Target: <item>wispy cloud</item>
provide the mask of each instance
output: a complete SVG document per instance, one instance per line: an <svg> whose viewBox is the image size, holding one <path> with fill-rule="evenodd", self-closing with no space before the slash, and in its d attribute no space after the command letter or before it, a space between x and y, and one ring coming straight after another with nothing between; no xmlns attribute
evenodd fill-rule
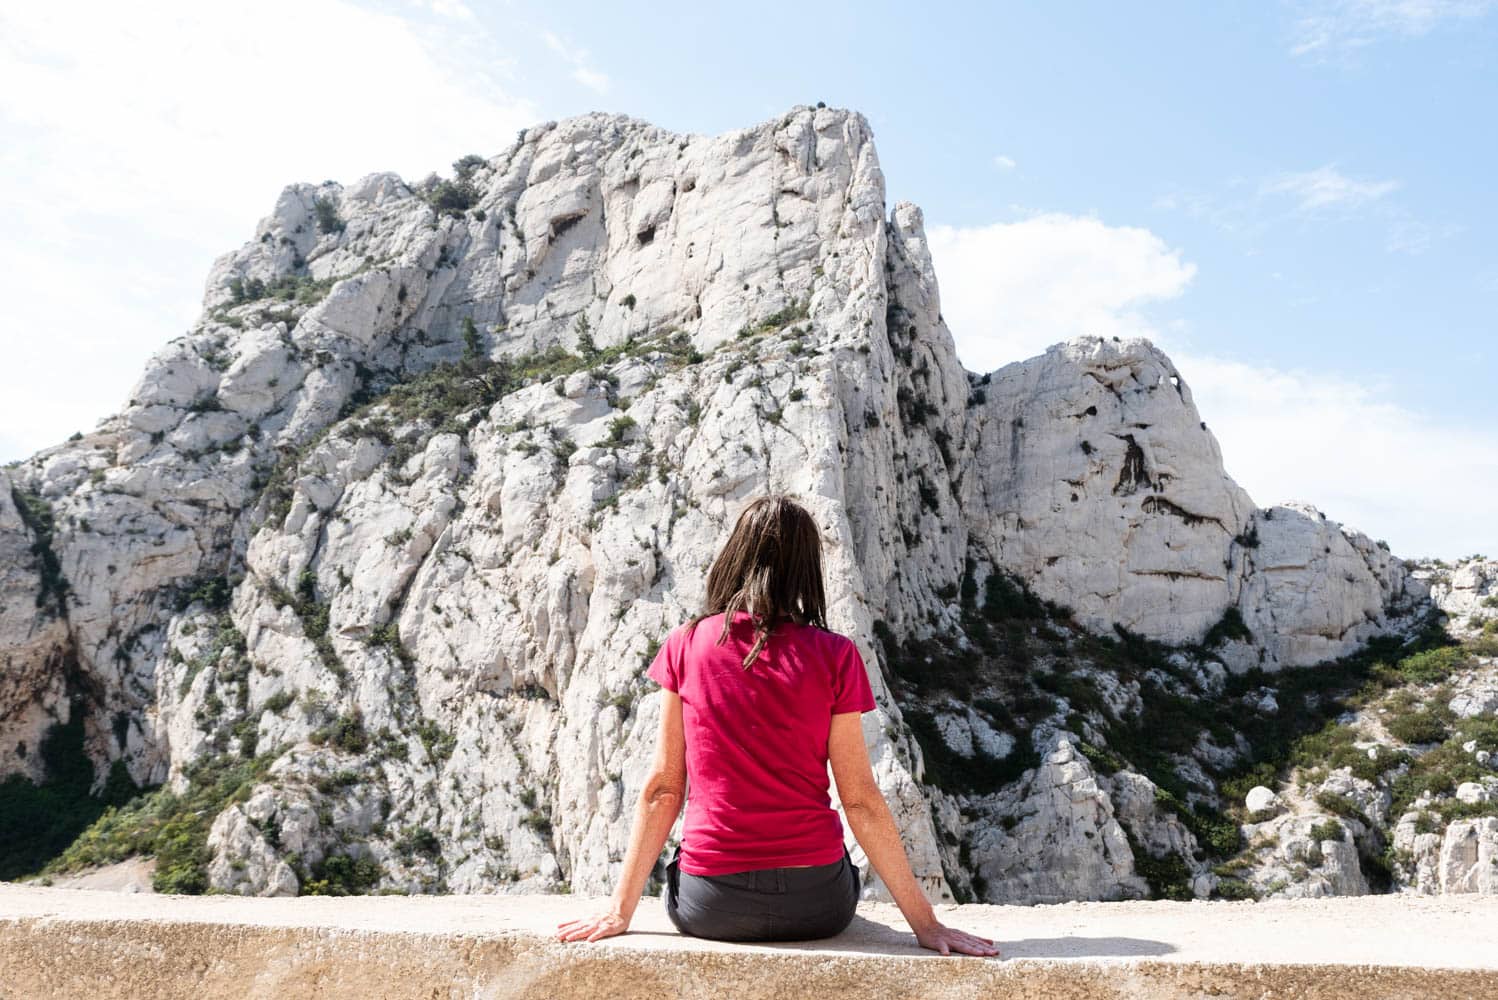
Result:
<svg viewBox="0 0 1498 1000"><path fill-rule="evenodd" d="M1320 59L1338 58L1385 39L1413 38L1425 35L1443 22L1481 17L1498 6L1498 0L1304 0L1296 5L1299 12L1291 28L1290 52L1293 56Z"/></svg>
<svg viewBox="0 0 1498 1000"><path fill-rule="evenodd" d="M1437 421L1399 398L1396 383L1374 384L1333 372L1310 372L1245 361L1192 342L1189 327L1151 315L1186 292L1197 268L1148 229L1109 226L1091 217L1053 214L987 227L933 226L928 234L940 282L941 307L965 366L981 372L1037 354L1050 344L1082 334L1147 336L1169 353L1189 387L1198 410L1221 445L1228 473L1261 505L1304 499L1332 518L1389 542L1397 554L1455 557L1475 550L1498 551L1498 434L1486 427L1466 428ZM1463 483L1461 490L1417 490L1406 483ZM1400 476L1388 477L1390 456L1398 457Z"/></svg>
<svg viewBox="0 0 1498 1000"><path fill-rule="evenodd" d="M1327 165L1310 171L1295 173L1282 173L1267 179L1260 188L1265 195L1286 195L1292 200L1296 209L1303 213L1315 213L1330 209L1342 211L1354 210L1385 197L1400 187L1398 180L1362 180L1351 178L1341 173L1335 165Z"/></svg>
<svg viewBox="0 0 1498 1000"><path fill-rule="evenodd" d="M1012 158L1003 154L994 156L993 161L994 165L1001 170L1013 170L1017 165L1016 161Z"/></svg>
<svg viewBox="0 0 1498 1000"><path fill-rule="evenodd" d="M1391 253L1420 254L1430 249L1437 241L1450 238L1462 232L1465 227L1459 224L1451 223L1436 225L1428 224L1397 211L1391 219L1385 242L1385 249Z"/></svg>
<svg viewBox="0 0 1498 1000"><path fill-rule="evenodd" d="M542 33L546 44L572 67L572 76L575 81L601 95L608 93L611 86L609 76L593 67L588 50L567 44L554 33L547 31Z"/></svg>
<svg viewBox="0 0 1498 1000"><path fill-rule="evenodd" d="M1173 191L1154 198L1152 208L1183 212L1224 232L1243 238L1256 239L1278 226L1361 220L1384 229L1384 248L1391 253L1417 254L1463 230L1460 225L1422 221L1391 197L1403 187L1401 180L1348 176L1334 163L1298 172L1282 171L1255 181L1239 177L1229 180L1220 193Z"/></svg>

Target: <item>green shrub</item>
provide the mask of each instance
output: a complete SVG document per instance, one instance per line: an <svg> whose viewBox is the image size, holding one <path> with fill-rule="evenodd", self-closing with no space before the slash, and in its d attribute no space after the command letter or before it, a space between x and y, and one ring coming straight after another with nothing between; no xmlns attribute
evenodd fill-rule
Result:
<svg viewBox="0 0 1498 1000"><path fill-rule="evenodd" d="M174 610L180 614L194 603L201 601L208 611L223 611L228 607L233 591L233 586L226 577L209 574L188 580L179 585L179 592L174 604Z"/></svg>
<svg viewBox="0 0 1498 1000"><path fill-rule="evenodd" d="M307 878L301 881L300 894L342 896L367 894L381 881L385 874L381 866L371 858L354 858L344 852L328 856L313 866Z"/></svg>
<svg viewBox="0 0 1498 1000"><path fill-rule="evenodd" d="M317 579L315 571L308 567L299 574L295 596L273 580L265 584L272 601L278 609L290 605L300 621L305 635L313 644L321 661L336 677L343 678L347 676L347 671L336 651L329 634L330 614L330 602L318 600L316 595Z"/></svg>
<svg viewBox="0 0 1498 1000"><path fill-rule="evenodd" d="M429 757L438 761L450 758L455 748L456 742L455 736L445 731L436 722L424 718L417 728L416 734L424 746Z"/></svg>
<svg viewBox="0 0 1498 1000"><path fill-rule="evenodd" d="M1416 712L1400 715L1385 723L1385 728L1397 739L1409 744L1424 744L1441 742L1450 735L1446 724L1437 712L1430 710L1424 710Z"/></svg>
<svg viewBox="0 0 1498 1000"><path fill-rule="evenodd" d="M233 306L269 298L310 306L321 301L340 278L315 279L309 275L288 275L279 276L268 283L258 278L232 278L228 284ZM295 317L291 317L291 324L295 323Z"/></svg>
<svg viewBox="0 0 1498 1000"><path fill-rule="evenodd" d="M16 773L0 782L0 881L8 881L46 870L103 816L133 800L141 791L129 777L123 761L114 762L104 789L96 796L89 791L94 780L94 766L84 749L84 706L74 703L68 724L54 724L44 735L36 751L43 761L44 779L40 786Z"/></svg>
<svg viewBox="0 0 1498 1000"><path fill-rule="evenodd" d="M263 706L263 710L273 714L278 714L286 709L295 701L296 693L294 689L283 689L268 697Z"/></svg>
<svg viewBox="0 0 1498 1000"><path fill-rule="evenodd" d="M1398 817L1408 811L1412 803L1425 792L1437 797L1451 795L1459 784L1467 782L1480 782L1488 772L1484 766L1477 763L1474 756L1463 749L1458 736L1421 754L1411 765L1409 770L1394 780L1391 788L1393 803L1390 810L1390 816Z"/></svg>
<svg viewBox="0 0 1498 1000"><path fill-rule="evenodd" d="M477 170L487 165L485 158L477 154L467 154L452 164L456 177L466 180L470 179Z"/></svg>
<svg viewBox="0 0 1498 1000"><path fill-rule="evenodd" d="M1131 849L1136 873L1145 879L1150 888L1151 898L1184 901L1194 899L1191 887L1191 872L1181 855L1168 852L1164 857L1155 858L1147 852L1126 825L1122 825Z"/></svg>
<svg viewBox="0 0 1498 1000"><path fill-rule="evenodd" d="M1334 820L1327 820L1312 827L1309 832L1311 839L1317 842L1329 840L1343 841L1345 830L1341 823Z"/></svg>
<svg viewBox="0 0 1498 1000"><path fill-rule="evenodd" d="M330 745L345 752L353 754L362 754L368 747L369 739L362 722L362 712L356 707L349 713L341 715L327 725L322 727L310 734L309 740L316 745Z"/></svg>
<svg viewBox="0 0 1498 1000"><path fill-rule="evenodd" d="M447 215L460 218L482 195L472 178L473 173L487 162L475 154L470 154L453 163L455 176L453 180L442 180L421 195L438 215Z"/></svg>
<svg viewBox="0 0 1498 1000"><path fill-rule="evenodd" d="M1217 647L1226 641L1234 639L1251 643L1253 639L1252 633L1247 627L1237 606L1229 606L1224 612L1220 620L1209 629L1202 639L1202 646L1209 649Z"/></svg>
<svg viewBox="0 0 1498 1000"><path fill-rule="evenodd" d="M324 234L345 232L346 224L338 213L337 208L332 199L316 196L313 203L319 230Z"/></svg>
<svg viewBox="0 0 1498 1000"><path fill-rule="evenodd" d="M605 444L615 445L623 442L628 431L637 425L635 419L627 414L613 419L610 423L608 434L604 440Z"/></svg>
<svg viewBox="0 0 1498 1000"><path fill-rule="evenodd" d="M1469 668L1474 664L1471 655L1462 646L1446 646L1423 651L1404 658L1397 665L1397 672L1407 680L1418 683L1439 683L1458 671Z"/></svg>
<svg viewBox="0 0 1498 1000"><path fill-rule="evenodd" d="M578 318L574 325L574 329L577 335L577 342L578 350L584 359L590 363L601 353L591 334L591 327L586 314L579 314Z"/></svg>
<svg viewBox="0 0 1498 1000"><path fill-rule="evenodd" d="M407 827L402 837L394 846L397 851L408 857L418 854L434 857L441 856L441 844L438 836L425 826Z"/></svg>
<svg viewBox="0 0 1498 1000"><path fill-rule="evenodd" d="M521 822L535 831L541 838L546 839L550 837L552 832L551 820L543 813L538 810L533 810L522 817Z"/></svg>
<svg viewBox="0 0 1498 1000"><path fill-rule="evenodd" d="M465 315L461 322L462 333L465 345L464 356L468 358L474 358L483 354L483 344L478 330L472 318Z"/></svg>
<svg viewBox="0 0 1498 1000"><path fill-rule="evenodd" d="M1365 813L1349 797L1336 793L1323 791L1316 794L1314 800L1317 804L1332 814L1346 819L1358 821L1371 829L1374 825Z"/></svg>
<svg viewBox="0 0 1498 1000"><path fill-rule="evenodd" d="M1331 721L1316 732L1296 739L1289 754L1290 765L1307 770L1318 767L1324 767L1331 770L1347 767L1354 776L1369 781L1375 781L1384 773L1395 768L1408 759L1408 754L1383 749L1376 760L1369 757L1366 751L1357 747L1358 732L1352 727ZM1273 783L1273 775L1258 783L1269 785Z"/></svg>
<svg viewBox="0 0 1498 1000"><path fill-rule="evenodd" d="M414 656L404 644L400 635L398 623L393 620L383 625L372 629L366 638L366 645L388 649L406 666L412 665L415 661Z"/></svg>
<svg viewBox="0 0 1498 1000"><path fill-rule="evenodd" d="M1225 900L1258 900L1258 893L1249 882L1237 879L1220 879L1213 893L1213 898Z"/></svg>

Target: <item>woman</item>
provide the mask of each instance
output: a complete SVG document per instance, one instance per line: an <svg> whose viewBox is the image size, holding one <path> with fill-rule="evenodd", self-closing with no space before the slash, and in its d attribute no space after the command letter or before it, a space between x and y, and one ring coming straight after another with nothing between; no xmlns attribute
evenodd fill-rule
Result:
<svg viewBox="0 0 1498 1000"><path fill-rule="evenodd" d="M665 689L656 755L637 804L631 841L611 904L604 912L559 924L560 940L595 940L625 932L650 874L691 787L682 839L668 868L664 902L671 922L684 934L723 940L803 940L835 936L851 924L861 887L827 791L829 761L849 826L923 947L948 954L999 955L993 941L942 925L915 880L890 811L872 775L859 715L876 707L861 657L852 641L827 629L819 531L808 511L788 497L772 494L747 505L709 572L705 611L670 633L646 672Z"/></svg>

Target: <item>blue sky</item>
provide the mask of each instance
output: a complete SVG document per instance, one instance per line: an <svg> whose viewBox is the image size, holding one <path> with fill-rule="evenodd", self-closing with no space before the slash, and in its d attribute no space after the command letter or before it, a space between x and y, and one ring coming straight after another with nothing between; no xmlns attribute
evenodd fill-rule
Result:
<svg viewBox="0 0 1498 1000"><path fill-rule="evenodd" d="M1 336L10 363L0 374L0 461L24 456L119 408L148 354L192 323L211 259L247 239L283 184L394 169L413 180L469 152L496 154L521 125L593 110L620 111L680 131L718 134L815 101L862 110L873 126L891 200L921 204L930 230L946 314L968 367L986 370L1078 333L1145 333L1171 353L1223 447L1228 470L1261 505L1300 499L1410 555L1498 554L1498 432L1491 415L1498 335L1498 200L1491 187L1498 170L1498 0L1308 0L1304 2L1018 5L769 4L735 5L465 3L458 0L267 0L250 16L174 0L127 12L88 2L0 12L0 295L17 306Z"/></svg>

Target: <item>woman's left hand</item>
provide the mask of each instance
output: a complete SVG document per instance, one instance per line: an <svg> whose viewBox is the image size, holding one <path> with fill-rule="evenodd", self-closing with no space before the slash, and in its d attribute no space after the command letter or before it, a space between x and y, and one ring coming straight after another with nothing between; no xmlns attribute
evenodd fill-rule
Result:
<svg viewBox="0 0 1498 1000"><path fill-rule="evenodd" d="M624 933L628 928L629 920L613 910L608 910L589 917L574 919L558 925L558 936L561 941L583 940L592 941Z"/></svg>

